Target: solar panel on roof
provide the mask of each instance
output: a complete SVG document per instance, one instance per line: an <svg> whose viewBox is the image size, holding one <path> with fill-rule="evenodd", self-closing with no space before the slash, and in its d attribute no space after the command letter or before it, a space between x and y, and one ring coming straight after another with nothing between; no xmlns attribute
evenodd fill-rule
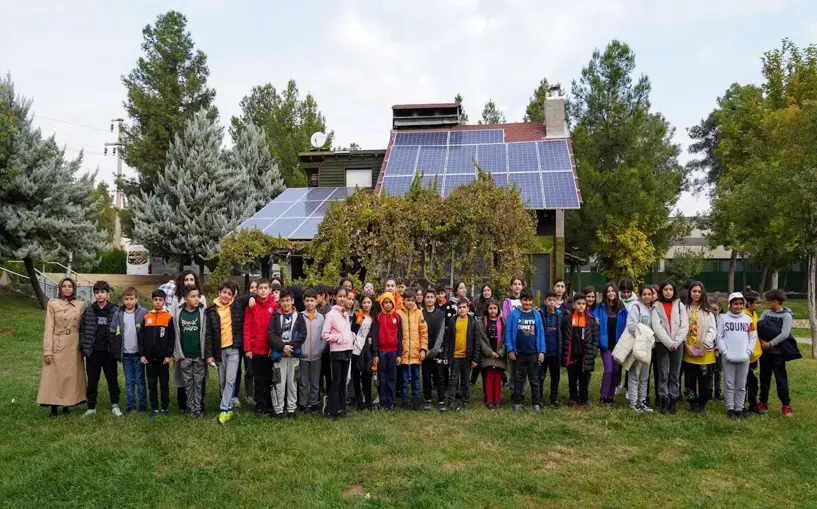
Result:
<svg viewBox="0 0 817 509"><path fill-rule="evenodd" d="M319 225L323 221L323 217L318 218L307 218L288 234L288 238L293 239L311 239L317 235Z"/></svg>
<svg viewBox="0 0 817 509"><path fill-rule="evenodd" d="M476 158L476 145L465 145L463 146L453 146L448 148L448 158L445 171L446 174L463 173L475 173L474 161Z"/></svg>
<svg viewBox="0 0 817 509"><path fill-rule="evenodd" d="M437 132L414 132L396 133L395 138L394 145L398 146L411 145L448 145L448 131L439 131Z"/></svg>
<svg viewBox="0 0 817 509"><path fill-rule="evenodd" d="M390 195L395 196L401 196L406 194L410 187L413 177L405 177L401 176L399 177L385 177L382 184L383 190Z"/></svg>
<svg viewBox="0 0 817 509"><path fill-rule="evenodd" d="M310 188L286 188L277 198L276 196L275 201L281 202L286 201L297 201L303 198L308 192Z"/></svg>
<svg viewBox="0 0 817 509"><path fill-rule="evenodd" d="M442 188L443 180L443 175L424 175L422 178L422 186L427 189L432 189L439 192ZM435 184L435 179L436 181L436 187Z"/></svg>
<svg viewBox="0 0 817 509"><path fill-rule="evenodd" d="M544 199L542 191L541 182L539 173L509 173L509 181L510 185L515 185L520 191L520 198L529 208L536 209L540 209L544 208Z"/></svg>
<svg viewBox="0 0 817 509"><path fill-rule="evenodd" d="M572 171L548 172L543 172L542 175L545 199L545 205L550 209L562 208L563 209L575 209L579 208L579 199L574 175Z"/></svg>
<svg viewBox="0 0 817 509"><path fill-rule="evenodd" d="M446 157L447 147L441 146L421 146L419 150L419 155L417 160L416 171L426 174L440 174L444 173Z"/></svg>
<svg viewBox="0 0 817 509"><path fill-rule="evenodd" d="M521 143L512 143L508 144L508 164L509 172L539 172L539 167L536 142L523 142Z"/></svg>
<svg viewBox="0 0 817 509"><path fill-rule="evenodd" d="M449 138L449 145L478 144L504 143L504 129L485 129L483 130L473 130L451 131Z"/></svg>
<svg viewBox="0 0 817 509"><path fill-rule="evenodd" d="M566 140L550 140L546 141L537 142L542 172L561 171L572 171L572 165L569 152L568 145Z"/></svg>
<svg viewBox="0 0 817 509"><path fill-rule="evenodd" d="M311 187L306 197L306 200L311 201L322 201L327 199L331 197L334 192L335 192L336 188L322 187Z"/></svg>
<svg viewBox="0 0 817 509"><path fill-rule="evenodd" d="M491 173L503 173L507 172L507 144L492 144L488 145L477 145L477 162L482 170Z"/></svg>
<svg viewBox="0 0 817 509"><path fill-rule="evenodd" d="M399 147L392 147L389 153L388 163L386 169L385 176L404 175L413 175L415 169L419 147L414 146L406 147L401 146Z"/></svg>
<svg viewBox="0 0 817 509"><path fill-rule="evenodd" d="M269 235L277 237L299 239L311 239L317 232L317 226L323 219L325 213L331 202L344 200L347 196L353 193L355 188L294 188L288 189L260 210L253 216L242 223L237 229L242 230L258 229Z"/></svg>
<svg viewBox="0 0 817 509"><path fill-rule="evenodd" d="M468 184L476 180L476 174L454 174L450 175L446 174L444 182L444 189L443 196L448 197L454 189L462 185Z"/></svg>

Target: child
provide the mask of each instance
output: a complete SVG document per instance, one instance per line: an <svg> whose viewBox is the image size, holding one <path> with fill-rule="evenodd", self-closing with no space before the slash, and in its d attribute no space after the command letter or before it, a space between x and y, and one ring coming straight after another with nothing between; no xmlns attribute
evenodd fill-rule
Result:
<svg viewBox="0 0 817 509"><path fill-rule="evenodd" d="M589 408L589 385L595 362L595 358L599 341L598 323L591 313L587 309L586 296L579 294L574 297L572 313L562 315L561 322L561 341L562 365L567 368L571 408Z"/></svg>
<svg viewBox="0 0 817 509"><path fill-rule="evenodd" d="M170 285L174 291L170 293L166 290L167 297L165 303L165 309L177 320L180 311L185 305L185 300L183 294L184 287L189 286L195 286L199 291L199 302L204 305L206 310L207 302L203 292L203 288L199 279L194 271L187 269L180 272L177 276L174 284ZM180 412L187 413L187 404L185 386L181 371L180 363L176 362L172 365L171 382L172 387L176 388L177 402ZM205 391L202 386L202 400L201 408L204 409L204 401Z"/></svg>
<svg viewBox="0 0 817 509"><path fill-rule="evenodd" d="M559 407L558 391L560 380L561 358L561 332L559 324L561 315L561 309L557 307L558 296L555 291L549 291L546 297L545 304L540 311L545 332L545 341L546 349L545 362L539 366L540 400L543 401L543 385L548 371L550 375L550 405L553 409Z"/></svg>
<svg viewBox="0 0 817 509"><path fill-rule="evenodd" d="M445 315L445 323L446 327L450 321L457 313L457 309L456 304L447 299L446 286L440 283L435 286L436 302L437 308L442 309Z"/></svg>
<svg viewBox="0 0 817 509"><path fill-rule="evenodd" d="M423 389L425 401L425 410L431 410L433 388L437 388L438 409L443 410L445 405L445 396L447 389L447 370L440 355L443 345L445 334L445 312L435 305L436 297L434 289L429 288L425 291L423 313L428 328L429 350L422 364Z"/></svg>
<svg viewBox="0 0 817 509"><path fill-rule="evenodd" d="M449 409L454 410L460 408L455 403L456 396L458 390L462 400L462 407L468 409L470 405L470 369L479 365L479 340L480 334L477 320L469 312L469 302L464 298L457 302L457 316L452 318L447 327L443 350L444 362L450 369L448 392L447 396Z"/></svg>
<svg viewBox="0 0 817 509"><path fill-rule="evenodd" d="M557 278L555 281L552 289L557 295L557 307L562 309L563 313L565 311L564 307L567 303L565 301L567 297L567 289L565 281L563 278Z"/></svg>
<svg viewBox="0 0 817 509"><path fill-rule="evenodd" d="M372 360L370 332L374 318L372 311L373 299L365 295L360 301L358 311L354 313L354 317L352 325L352 331L355 335L355 342L353 348L351 362L351 374L354 397L358 410L372 410Z"/></svg>
<svg viewBox="0 0 817 509"><path fill-rule="evenodd" d="M400 373L403 380L401 398L403 407L408 409L409 389L409 384L411 385L412 399L412 410L420 410L420 364L424 361L428 347L428 328L421 310L417 308L413 289L407 288L404 292L404 310L397 310L401 318L403 331L403 342L402 355L400 359Z"/></svg>
<svg viewBox="0 0 817 509"><path fill-rule="evenodd" d="M319 384L319 389L324 395L324 404L326 399L326 395L331 384L331 366L328 348L324 348L322 352L321 363L321 372ZM325 317L332 307L329 302L329 294L331 290L325 285L318 285L316 288L316 311Z"/></svg>
<svg viewBox="0 0 817 509"><path fill-rule="evenodd" d="M783 417L792 417L792 412L786 367L787 360L781 349L781 344L791 336L793 317L792 310L782 305L787 297L784 291L779 289L773 289L764 294L768 307L761 316L760 321L768 323L775 332L780 331L775 337L763 337L760 342L763 353L759 360L760 368L760 395L758 405L760 411L768 411L768 401L772 374L774 374L777 389L777 393L782 405L781 413Z"/></svg>
<svg viewBox="0 0 817 509"><path fill-rule="evenodd" d="M620 379L620 366L613 358L612 353L626 326L628 311L621 302L615 283L607 283L599 296L600 300L593 313L599 324L599 343L604 369L601 387L600 404L613 404L617 382L617 374Z"/></svg>
<svg viewBox="0 0 817 509"><path fill-rule="evenodd" d="M537 371L538 365L544 362L546 351L544 328L540 314L533 309L533 292L525 287L520 294L521 308L513 310L507 322L505 339L509 354L509 359L514 367L514 389L513 393L514 413L521 412L524 394L523 389L526 375L531 387L533 410L537 412L541 411L541 405L538 375Z"/></svg>
<svg viewBox="0 0 817 509"><path fill-rule="evenodd" d="M632 280L626 279L621 279L618 285L619 297L626 310L629 312L631 307L636 304L639 300L638 296L634 292L634 284Z"/></svg>
<svg viewBox="0 0 817 509"><path fill-rule="evenodd" d="M95 415L96 410L100 373L104 372L109 392L112 412L115 416L120 417L122 413L119 405L120 393L118 378L117 359L111 354L111 324L117 307L107 300L111 289L106 281L98 281L92 286L96 303L85 308L81 328L81 348L83 355L86 359L87 385L87 410L83 416Z"/></svg>
<svg viewBox="0 0 817 509"><path fill-rule="evenodd" d="M710 304L703 284L698 281L691 281L687 288L685 300L690 323L688 335L684 345L685 394L690 406L690 411L695 414L706 414L705 407L711 392L711 384L712 372L715 362L715 356L714 352L717 329L717 325L714 317L710 312Z"/></svg>
<svg viewBox="0 0 817 509"><path fill-rule="evenodd" d="M486 301L486 315L482 317L481 339L480 343L481 353L481 365L487 401L487 406L491 411L500 409L502 381L501 383L501 374L506 368L505 356L507 351L503 334L505 326L505 321L500 315L499 305L497 301L491 298Z"/></svg>
<svg viewBox="0 0 817 509"><path fill-rule="evenodd" d="M721 352L725 386L725 399L728 417L732 419L741 418L743 409L746 391L746 379L749 367L749 363L757 337L751 318L743 313L745 303L742 293L736 292L729 296L729 306L730 312L722 316L718 324L717 344Z"/></svg>
<svg viewBox="0 0 817 509"><path fill-rule="evenodd" d="M521 278L517 277L513 277L510 286L510 295L505 300L503 304L502 316L506 321L514 309L521 307L520 295L524 285Z"/></svg>
<svg viewBox="0 0 817 509"><path fill-rule="evenodd" d="M206 375L208 371L206 363L215 366L211 349L212 345L206 341L206 333L205 306L200 303L200 293L196 286L189 285L175 291L184 298L185 306L179 310L179 315L173 317L175 343L174 348L174 361L180 365L181 373L185 386L187 414L193 418L200 418L202 414L202 396Z"/></svg>
<svg viewBox="0 0 817 509"><path fill-rule="evenodd" d="M321 338L321 334L324 323L324 315L317 311L317 292L312 288L308 288L304 293L304 299L305 311L302 313L306 328L306 335L304 343L301 349L301 356L299 366L299 403L301 411L316 412L320 410L320 382L322 357L325 345Z"/></svg>
<svg viewBox="0 0 817 509"><path fill-rule="evenodd" d="M680 396L680 374L682 366L684 350L683 346L686 341L689 330L689 320L686 308L678 297L678 293L673 283L669 281L663 281L659 287L659 302L653 306L652 323L656 341L655 352L655 360L658 367L658 377L656 383L659 401L658 406L659 412L668 412L673 415L676 413L677 402Z"/></svg>
<svg viewBox="0 0 817 509"><path fill-rule="evenodd" d="M628 372L627 383L627 394L630 407L637 413L646 412L652 414L653 410L646 403L649 388L650 364L635 359ZM642 286L640 292L640 301L632 305L629 310L627 320L627 329L630 334L636 335L638 325L642 324L652 329L652 313L653 291L650 286Z"/></svg>
<svg viewBox="0 0 817 509"><path fill-rule="evenodd" d="M377 369L380 384L379 391L379 407L390 412L394 410L396 387L396 371L399 360L402 356L403 334L402 319L396 312L393 293L386 292L378 298L382 311L376 318L371 329L373 362Z"/></svg>
<svg viewBox="0 0 817 509"><path fill-rule="evenodd" d="M161 415L168 415L169 399L169 363L174 351L175 341L175 332L172 315L164 310L166 294L161 290L155 290L152 294L152 311L146 314L141 327L138 332L138 339L140 359L141 363L146 366L147 382L152 411L150 416L155 418L159 413L159 400L157 392L157 378L161 395Z"/></svg>
<svg viewBox="0 0 817 509"><path fill-rule="evenodd" d="M345 417L346 393L347 378L349 370L351 355L355 339L345 307L347 298L355 298L345 288L339 287L335 292L335 304L330 312L326 316L321 338L329 344L332 380L325 409L326 415L331 418Z"/></svg>
<svg viewBox="0 0 817 509"><path fill-rule="evenodd" d="M402 291L400 291L397 285L396 279L393 277L388 277L385 281L384 293L392 293L394 301L394 306L396 311L403 309L403 300Z"/></svg>
<svg viewBox="0 0 817 509"><path fill-rule="evenodd" d="M279 307L275 315L271 318L268 328L268 336L272 359L272 370L277 371L272 378L277 381L272 401L276 418L284 418L284 409L286 401L286 418L294 419L297 405L297 388L295 384L295 370L298 365L302 346L306 338L306 325L304 316L294 310L294 300L288 289L281 289L280 294Z"/></svg>
<svg viewBox="0 0 817 509"><path fill-rule="evenodd" d="M138 304L138 297L136 289L132 287L127 287L123 295L124 305L117 309L111 322L112 344L112 354L115 359L122 362L125 377L126 393L126 414L137 410L136 396L138 392L138 410L147 411L147 397L146 392L145 369L140 360L137 333L148 311Z"/></svg>
<svg viewBox="0 0 817 509"><path fill-rule="evenodd" d="M254 382L254 389L255 413L260 416L270 416L273 411L271 393L272 363L268 333L270 322L279 307L278 303L273 295L270 281L266 279L261 279L257 282L255 305L246 309L244 327L244 345L245 357L251 360Z"/></svg>

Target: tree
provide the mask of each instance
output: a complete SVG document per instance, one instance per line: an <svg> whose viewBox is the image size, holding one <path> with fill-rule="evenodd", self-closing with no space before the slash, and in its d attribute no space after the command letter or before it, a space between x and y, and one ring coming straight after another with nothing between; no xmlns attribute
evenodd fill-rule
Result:
<svg viewBox="0 0 817 509"><path fill-rule="evenodd" d="M532 95L526 108L526 112L523 118L523 122L544 122L545 118L545 103L550 86L548 82L547 78L543 78L539 83ZM555 86L559 88L560 95L564 95L561 86L558 82Z"/></svg>
<svg viewBox="0 0 817 509"><path fill-rule="evenodd" d="M569 113L574 130L572 136L584 204L580 210L568 212L566 216L567 248L581 256L599 256L602 272L615 273L625 266L643 266L627 260L643 259L644 255L612 246L607 240L618 238L634 229L645 235L646 244L634 241L624 244L630 248L656 252L654 263L666 252L673 238L679 234L679 224L670 219L673 208L686 184L687 176L685 168L678 163L679 146L672 141L674 130L661 114L651 112L649 79L643 75L634 80L635 56L627 45L613 40L603 52L595 50L589 63L582 71L581 78L573 83Z"/></svg>
<svg viewBox="0 0 817 509"><path fill-rule="evenodd" d="M38 302L45 309L48 300L41 289L34 266L35 261L47 258L66 258L72 253L76 256L89 256L102 244L104 237L97 229L98 207L94 202L93 189L94 174L78 175L82 160L82 152L75 160L65 160L64 150L58 147L53 137L43 139L40 130L33 127L33 117L30 113L31 101L16 94L11 77L7 76L0 84L0 104L5 104L17 120L17 127L4 142L4 148L0 163L0 173L10 176L8 184L0 190L0 259L22 259Z"/></svg>
<svg viewBox="0 0 817 509"><path fill-rule="evenodd" d="M250 183L248 201L252 214L266 205L282 192L285 188L278 166L270 153L266 140L266 135L263 129L251 124L242 129L230 154L230 163L235 169L249 178Z"/></svg>
<svg viewBox="0 0 817 509"><path fill-rule="evenodd" d="M93 191L93 198L98 207L99 223L100 230L104 232L108 243L113 242L114 231L116 214L117 212L113 205L113 201L107 183L101 181Z"/></svg>
<svg viewBox="0 0 817 509"><path fill-rule="evenodd" d="M482 113L481 118L478 122L479 125L488 125L505 123L506 121L503 113L497 109L497 107L493 100L489 99L484 106Z"/></svg>
<svg viewBox="0 0 817 509"><path fill-rule="evenodd" d="M688 249L676 251L671 259L666 260L664 272L669 279L674 281L680 285L696 276L702 271L707 260L706 252L700 251L696 251Z"/></svg>
<svg viewBox="0 0 817 509"><path fill-rule="evenodd" d="M10 151L10 144L13 136L16 132L17 120L12 109L12 104L2 101L0 104L0 162L5 161ZM5 189L8 185L14 171L13 168L9 168L8 165L0 163L0 190ZM12 81L9 74L5 80L0 80L0 97L7 97L4 93L4 83Z"/></svg>
<svg viewBox="0 0 817 509"><path fill-rule="evenodd" d="M254 87L249 95L245 96L240 103L241 115L232 117L230 131L232 137L235 142L242 131L249 123L265 129L269 149L278 166L287 187L306 187L306 176L299 166L299 153L310 150L310 138L316 132L327 132L326 120L319 110L314 97L309 93L301 100L295 81L290 79L285 90L280 93L270 83ZM335 133L331 131L327 133L326 147L331 147Z"/></svg>
<svg viewBox="0 0 817 509"><path fill-rule="evenodd" d="M351 142L349 146L349 151L357 151L361 150L361 149L360 145L355 142Z"/></svg>
<svg viewBox="0 0 817 509"><path fill-rule="evenodd" d="M459 92L454 99L455 103L460 106L459 122L462 126L468 124L469 119L467 114L462 103L463 103L463 98Z"/></svg>
<svg viewBox="0 0 817 509"><path fill-rule="evenodd" d="M211 119L217 117L217 111L213 105L215 91L207 87L209 72L206 55L200 50L196 50L190 33L186 28L187 21L185 16L174 10L158 16L154 26L148 25L143 29L142 49L146 55L139 58L136 67L121 80L127 89L127 97L123 104L130 121L124 125L123 138L124 146L123 155L126 163L137 171L139 177L126 183L125 190L131 196L141 191L151 193L159 175L166 165L168 149L175 135L182 132L186 122L202 108L207 109Z"/></svg>
<svg viewBox="0 0 817 509"><path fill-rule="evenodd" d="M639 282L642 275L646 274L659 259L659 255L654 246L639 225L638 217L634 217L630 220L618 217L611 217L600 226L596 234L599 252L598 260L601 274L611 280L630 279Z"/></svg>
<svg viewBox="0 0 817 509"><path fill-rule="evenodd" d="M202 279L205 259L213 255L222 239L244 218L250 214L254 199L246 195L251 181L247 174L227 164L221 153L223 136L221 127L208 117L208 111L203 109L188 121L182 135L177 134L168 151L166 168L158 176L153 194L143 193L132 200L131 207L133 217L135 238L152 252L179 259L189 256L199 265Z"/></svg>

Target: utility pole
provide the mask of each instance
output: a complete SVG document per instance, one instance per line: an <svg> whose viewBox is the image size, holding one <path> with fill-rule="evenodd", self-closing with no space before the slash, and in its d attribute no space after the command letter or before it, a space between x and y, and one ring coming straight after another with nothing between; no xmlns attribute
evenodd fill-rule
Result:
<svg viewBox="0 0 817 509"><path fill-rule="evenodd" d="M111 120L111 132L113 132L114 126L113 122L117 122L117 142L105 142L106 147L113 146L113 153L117 158L117 170L115 188L115 200L114 204L116 211L114 237L113 243L115 248L121 248L121 228L120 213L122 206L120 183L122 178L122 147L123 125L124 119L120 118L116 118ZM107 147L104 152L107 154Z"/></svg>

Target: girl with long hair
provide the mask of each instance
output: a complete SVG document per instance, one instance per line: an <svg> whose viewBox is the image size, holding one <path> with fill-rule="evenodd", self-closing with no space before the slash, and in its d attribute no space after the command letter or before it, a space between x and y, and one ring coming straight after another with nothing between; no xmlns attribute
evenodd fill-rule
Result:
<svg viewBox="0 0 817 509"><path fill-rule="evenodd" d="M628 315L628 311L621 301L615 283L609 282L605 286L599 296L601 300L593 311L593 315L598 319L600 335L599 342L604 369L602 378L600 404L612 404L614 398L617 381L620 377L620 365L613 360L612 352L625 329Z"/></svg>
<svg viewBox="0 0 817 509"><path fill-rule="evenodd" d="M684 357L685 387L684 392L692 413L705 414L705 407L710 397L712 377L716 361L714 349L717 331L717 324L715 318L710 311L711 307L703 284L699 281L693 281L687 289L685 300L689 321L689 329L684 347Z"/></svg>

